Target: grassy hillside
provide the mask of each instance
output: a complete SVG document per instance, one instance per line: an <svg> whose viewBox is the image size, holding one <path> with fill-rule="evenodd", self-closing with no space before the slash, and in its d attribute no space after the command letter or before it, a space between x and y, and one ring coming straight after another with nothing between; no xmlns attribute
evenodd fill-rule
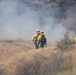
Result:
<svg viewBox="0 0 76 75"><path fill-rule="evenodd" d="M7 42L0 42L0 75L76 75L75 68L76 70L76 52L75 48L76 50L76 45L73 46L72 50L64 52L61 52L56 46L52 45L48 45L48 47L43 49L40 49L36 50L31 42L22 42L18 41L17 43L17 41L13 42L15 41L12 42L8 41L10 42L5 41Z"/></svg>

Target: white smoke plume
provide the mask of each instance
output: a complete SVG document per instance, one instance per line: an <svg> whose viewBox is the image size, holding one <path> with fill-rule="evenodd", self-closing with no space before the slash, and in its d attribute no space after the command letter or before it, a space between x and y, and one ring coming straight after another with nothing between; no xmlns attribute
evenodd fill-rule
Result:
<svg viewBox="0 0 76 75"><path fill-rule="evenodd" d="M1 1L0 2L0 40L10 39L8 40L14 39L18 39L31 40L32 37L36 30L37 29L43 29L45 32L46 38L47 36L48 41L53 42L57 41L58 40L62 37L66 30L65 29L62 23L60 22L59 22L60 20L59 19L54 17L55 15L54 11L58 11L60 9L56 8L55 9L51 8L51 12L48 16L49 11L47 11L43 9L39 11L36 11L30 7L29 7L26 5L22 3L18 3L18 1L12 0L3 0ZM44 12L45 11L47 12Z"/></svg>

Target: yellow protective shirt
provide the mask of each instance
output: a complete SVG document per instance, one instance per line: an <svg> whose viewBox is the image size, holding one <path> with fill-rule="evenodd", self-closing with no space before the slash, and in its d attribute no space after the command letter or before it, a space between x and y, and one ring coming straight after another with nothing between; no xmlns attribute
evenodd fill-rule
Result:
<svg viewBox="0 0 76 75"><path fill-rule="evenodd" d="M40 34L38 35L39 34L34 34L34 36L32 38L33 41L35 37L36 39L37 37L37 42L39 40Z"/></svg>
<svg viewBox="0 0 76 75"><path fill-rule="evenodd" d="M34 39L35 38L37 37L37 34L34 34L32 38L32 42Z"/></svg>
<svg viewBox="0 0 76 75"><path fill-rule="evenodd" d="M45 39L46 39L45 35L44 34L41 34L38 36L38 41L40 41L43 35L44 35Z"/></svg>
<svg viewBox="0 0 76 75"><path fill-rule="evenodd" d="M40 41L41 37L41 35L38 36L38 41Z"/></svg>

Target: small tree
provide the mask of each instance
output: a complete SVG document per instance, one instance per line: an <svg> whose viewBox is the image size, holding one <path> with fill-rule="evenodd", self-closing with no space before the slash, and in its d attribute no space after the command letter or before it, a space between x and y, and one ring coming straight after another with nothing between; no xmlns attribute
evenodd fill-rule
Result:
<svg viewBox="0 0 76 75"><path fill-rule="evenodd" d="M69 33L67 31L64 35L64 37L57 42L55 43L57 43L57 47L61 49L60 50L64 51L69 50L71 49L69 48L71 48L73 43L71 39L69 37Z"/></svg>

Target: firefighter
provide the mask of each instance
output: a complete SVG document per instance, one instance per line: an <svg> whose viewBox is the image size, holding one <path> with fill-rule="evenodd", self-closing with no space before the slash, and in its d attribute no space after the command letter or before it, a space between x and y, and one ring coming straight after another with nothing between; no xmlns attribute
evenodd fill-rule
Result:
<svg viewBox="0 0 76 75"><path fill-rule="evenodd" d="M38 28L36 31L36 35L35 33L33 37L32 36L32 41L33 41L36 49L40 48L39 47L39 43L38 38L40 35L40 30Z"/></svg>
<svg viewBox="0 0 76 75"><path fill-rule="evenodd" d="M38 38L39 43L41 48L44 48L45 45L47 48L47 40L43 30L42 31L41 29L40 34Z"/></svg>
<svg viewBox="0 0 76 75"><path fill-rule="evenodd" d="M76 43L76 35L74 38L74 43Z"/></svg>

